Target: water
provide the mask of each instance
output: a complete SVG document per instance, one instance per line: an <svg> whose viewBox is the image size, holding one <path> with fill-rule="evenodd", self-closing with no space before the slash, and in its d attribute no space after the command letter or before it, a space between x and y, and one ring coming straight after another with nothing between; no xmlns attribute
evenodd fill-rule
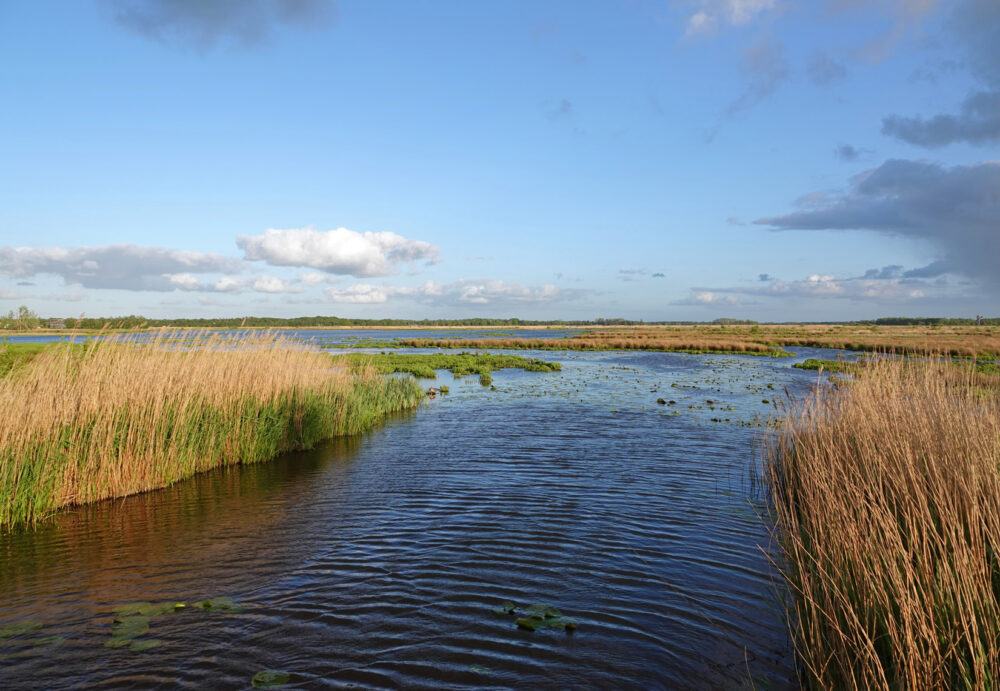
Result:
<svg viewBox="0 0 1000 691"><path fill-rule="evenodd" d="M212 471L164 490L69 511L39 529L0 536L0 628L16 622L41 622L43 629L0 641L0 686L6 689L140 686L246 688L256 671L286 669L299 688L795 688L794 664L776 582L765 551L770 548L753 473L753 451L762 429L753 422L772 409L761 401L805 390L817 373L790 369L791 360L741 356L698 356L661 353L523 353L564 362L562 373L495 372L493 392L471 376L455 382L444 372L434 385L447 384L452 392L359 438L342 439L257 466ZM188 603L228 595L247 608L237 613L184 610L154 618L147 636L163 642L147 652L107 648L113 607L127 602L173 600ZM518 630L513 618L490 612L503 601L553 604L579 624L576 632ZM801 349L800 357L830 357L830 352Z"/></svg>

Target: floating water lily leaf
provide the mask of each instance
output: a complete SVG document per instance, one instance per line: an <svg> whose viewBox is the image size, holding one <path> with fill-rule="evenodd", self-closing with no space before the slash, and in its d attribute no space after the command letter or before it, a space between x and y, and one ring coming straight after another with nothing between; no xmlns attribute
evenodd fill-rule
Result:
<svg viewBox="0 0 1000 691"><path fill-rule="evenodd" d="M44 637L34 642L34 647L47 646L56 646L62 644L65 640L64 636L56 635Z"/></svg>
<svg viewBox="0 0 1000 691"><path fill-rule="evenodd" d="M149 631L149 617L145 616L132 616L115 619L112 625L112 635L110 640L104 646L113 648L123 647L131 644L132 639L142 635Z"/></svg>
<svg viewBox="0 0 1000 691"><path fill-rule="evenodd" d="M576 630L577 626L573 620L566 617L554 606L541 604L535 604L528 607L525 611L526 616L518 619L514 623L519 627L531 631L548 627L560 629L569 632Z"/></svg>
<svg viewBox="0 0 1000 691"><path fill-rule="evenodd" d="M146 639L144 640L136 640L131 642L129 649L136 652L143 652L159 646L163 642L158 639Z"/></svg>
<svg viewBox="0 0 1000 691"><path fill-rule="evenodd" d="M509 600L505 601L499 606L492 608L493 612L500 615L507 615L514 614L516 610L516 604Z"/></svg>
<svg viewBox="0 0 1000 691"><path fill-rule="evenodd" d="M157 603L141 602L122 605L115 608L112 612L118 617L124 617L138 615L148 617L158 616L164 614L176 611L185 607L184 603L180 603L172 601L166 601Z"/></svg>
<svg viewBox="0 0 1000 691"><path fill-rule="evenodd" d="M474 664L469 666L469 671L479 674L486 675L492 674L492 669L488 667L480 665Z"/></svg>
<svg viewBox="0 0 1000 691"><path fill-rule="evenodd" d="M244 610L244 606L233 601L232 597L224 596L222 597L214 598L201 602L199 606L202 609L212 611L240 612Z"/></svg>
<svg viewBox="0 0 1000 691"><path fill-rule="evenodd" d="M8 625L0 630L0 639L9 638L19 636L41 629L43 625L41 622L33 621L21 622Z"/></svg>
<svg viewBox="0 0 1000 691"><path fill-rule="evenodd" d="M267 670L256 673L252 679L252 686L256 688L268 688L283 685L289 682L290 676L287 672L271 670Z"/></svg>

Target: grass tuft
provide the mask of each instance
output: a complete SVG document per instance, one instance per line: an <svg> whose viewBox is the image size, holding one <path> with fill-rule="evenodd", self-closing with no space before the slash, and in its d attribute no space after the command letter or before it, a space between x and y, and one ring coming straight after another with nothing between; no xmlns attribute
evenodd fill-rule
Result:
<svg viewBox="0 0 1000 691"><path fill-rule="evenodd" d="M785 574L793 596L792 624L797 653L809 688L875 689L930 688L996 689L1000 677L1000 376L943 359L915 361L868 358L847 386L822 384L813 398L787 414L781 433L765 447L765 468L783 553Z"/></svg>

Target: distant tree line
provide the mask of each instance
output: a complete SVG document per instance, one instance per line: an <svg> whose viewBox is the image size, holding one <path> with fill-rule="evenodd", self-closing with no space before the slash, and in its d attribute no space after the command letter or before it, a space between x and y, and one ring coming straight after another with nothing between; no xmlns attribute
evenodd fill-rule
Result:
<svg viewBox="0 0 1000 691"><path fill-rule="evenodd" d="M21 305L16 312L12 310L8 314L0 316L0 329L20 331L35 329L40 326L40 320L37 314L32 311L26 306Z"/></svg>
<svg viewBox="0 0 1000 691"><path fill-rule="evenodd" d="M931 317L887 317L874 320L875 325L880 325L895 326L899 325L922 326L957 326L980 325L989 325L993 326L1000 325L1000 318L996 317L992 318L953 318Z"/></svg>

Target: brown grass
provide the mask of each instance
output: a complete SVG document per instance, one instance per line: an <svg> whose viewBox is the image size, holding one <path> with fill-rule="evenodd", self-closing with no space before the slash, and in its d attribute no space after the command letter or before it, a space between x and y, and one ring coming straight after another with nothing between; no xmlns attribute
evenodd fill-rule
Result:
<svg viewBox="0 0 1000 691"><path fill-rule="evenodd" d="M283 451L308 447L329 436L359 432L387 411L415 405L423 396L414 381L385 379L371 371L353 374L327 356L270 336L233 342L208 337L196 348L178 346L163 338L140 342L101 341L83 346L63 345L49 348L0 379L0 526L39 519L58 508L162 487L189 475L215 466L266 460Z"/></svg>
<svg viewBox="0 0 1000 691"><path fill-rule="evenodd" d="M806 684L815 688L879 689L995 688L1000 679L1000 515L1000 378L939 360L916 362L870 361L856 382L841 387L823 386L813 398L787 415L782 433L765 448L765 467L794 604L791 621Z"/></svg>
<svg viewBox="0 0 1000 691"><path fill-rule="evenodd" d="M909 326L821 325L762 325L716 326L700 325L696 326L657 326L594 330L566 338L554 339L498 338L474 339L403 339L399 344L408 347L491 348L550 350L652 350L698 352L774 353L789 347L814 347L876 352L889 351L912 354L941 354L956 357L1000 357L1000 328L991 326L966 326L944 327Z"/></svg>

